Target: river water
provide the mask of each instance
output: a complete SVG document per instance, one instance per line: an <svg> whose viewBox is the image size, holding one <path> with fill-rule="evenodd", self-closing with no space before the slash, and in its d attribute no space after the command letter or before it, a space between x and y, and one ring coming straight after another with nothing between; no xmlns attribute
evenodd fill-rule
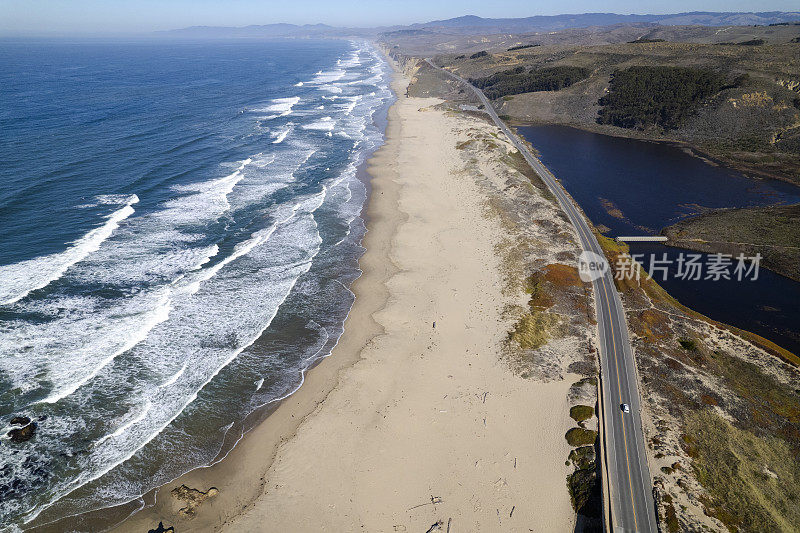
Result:
<svg viewBox="0 0 800 533"><path fill-rule="evenodd" d="M603 135L563 126L525 126L517 129L540 153L543 161L580 205L593 223L611 228L606 234L611 237L623 235L657 235L662 228L707 209L800 203L800 187L776 180L755 179L728 168L711 165L673 145ZM759 269L757 279L753 280L751 275L742 280L707 279L691 280L676 277L680 254L700 254L652 243L632 243L631 254L644 254L644 266L649 269L651 253L659 260L666 256L669 273L664 281L661 271L656 272L656 280L673 296L685 305L709 317L758 334L796 353L800 353L800 284L763 268ZM707 265L710 259L708 254L702 254L701 264Z"/></svg>

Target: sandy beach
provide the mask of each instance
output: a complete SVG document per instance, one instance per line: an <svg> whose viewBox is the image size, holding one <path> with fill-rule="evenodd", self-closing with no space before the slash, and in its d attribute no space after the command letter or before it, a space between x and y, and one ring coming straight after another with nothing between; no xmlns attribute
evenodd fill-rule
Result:
<svg viewBox="0 0 800 533"><path fill-rule="evenodd" d="M573 528L574 518L565 479L570 470L564 463L570 449L563 436L570 427L567 380L538 381L521 377L501 357L502 344L514 322L502 310L521 299L505 290L498 249L505 232L498 218L488 213L478 174L464 171L464 157L457 147L468 128L491 128L482 121L435 108L440 99L404 97L408 79L397 73L393 86L399 98L390 110L385 144L369 161L372 191L367 210L368 232L364 240L366 251L360 263L363 273L352 288L357 298L345 325L345 333L332 355L310 370L302 387L242 440L224 460L211 467L198 469L161 488L154 504L122 524L121 531L145 531L161 522L177 530L274 531L426 531L439 522L442 531L564 531ZM171 491L185 484L183 499ZM198 506L188 505L197 496Z"/></svg>

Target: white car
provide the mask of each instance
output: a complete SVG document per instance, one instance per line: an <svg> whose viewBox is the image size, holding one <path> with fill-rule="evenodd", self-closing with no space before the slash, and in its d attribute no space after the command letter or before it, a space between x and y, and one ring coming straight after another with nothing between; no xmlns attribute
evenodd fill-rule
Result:
<svg viewBox="0 0 800 533"><path fill-rule="evenodd" d="M626 403L624 403L620 406L623 413L630 413L630 406Z"/></svg>

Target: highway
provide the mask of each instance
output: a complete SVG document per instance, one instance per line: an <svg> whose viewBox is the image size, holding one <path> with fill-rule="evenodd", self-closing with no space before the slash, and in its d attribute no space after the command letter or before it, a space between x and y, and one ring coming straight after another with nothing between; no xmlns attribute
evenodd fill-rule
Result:
<svg viewBox="0 0 800 533"><path fill-rule="evenodd" d="M652 493L652 484L646 457L646 445L642 429L638 380L623 307L610 272L610 270L593 282L599 336L602 391L601 398L604 413L602 430L605 443L605 461L610 499L611 527L614 532L657 532L657 526ZM588 223L552 173L530 152L524 143L514 135L500 118L483 92L458 76L435 65L430 59L425 59L429 65L472 90L496 124L520 152L554 195L576 230L582 250L604 255ZM624 403L630 405L630 413L623 413L620 406Z"/></svg>

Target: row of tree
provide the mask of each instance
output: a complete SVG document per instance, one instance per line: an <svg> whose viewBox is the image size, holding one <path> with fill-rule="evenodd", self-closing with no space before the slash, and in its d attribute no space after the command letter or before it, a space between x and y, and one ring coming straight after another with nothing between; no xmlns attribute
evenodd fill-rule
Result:
<svg viewBox="0 0 800 533"><path fill-rule="evenodd" d="M597 102L602 106L597 119L598 123L640 129L655 126L667 130L679 127L689 115L693 114L703 100L716 94L726 87L726 78L721 74L708 69L681 67L635 66L616 71L612 76L608 93Z"/></svg>
<svg viewBox="0 0 800 533"><path fill-rule="evenodd" d="M549 67L529 70L521 66L514 69L501 72L482 78L470 79L471 83L484 91L488 98L493 99L508 95L539 91L555 91L569 86L589 76L590 70L582 67L564 66Z"/></svg>

